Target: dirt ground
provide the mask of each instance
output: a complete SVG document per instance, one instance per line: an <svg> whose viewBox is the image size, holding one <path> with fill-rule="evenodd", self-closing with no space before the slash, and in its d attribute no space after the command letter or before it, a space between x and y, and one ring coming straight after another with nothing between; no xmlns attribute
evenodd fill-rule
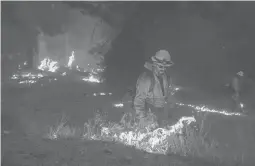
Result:
<svg viewBox="0 0 255 166"><path fill-rule="evenodd" d="M128 165L149 165L153 166L162 165L166 166L170 165L179 166L217 165L212 162L210 163L202 158L183 157L174 155L164 155L148 154L132 147L128 147L120 144L98 141L87 141L79 139L71 139L49 140L44 137L47 133L50 126L55 124L61 117L64 113L69 118L68 120L71 125L82 127L87 120L93 117L94 109L101 108L107 111L111 121L118 122L123 114L124 110L113 108L112 103L117 102L121 96L89 96L95 92L107 92L106 87L95 85L88 85L81 83L60 82L56 82L43 87L25 88L2 88L2 165L11 166L22 165L26 166L33 165L43 165L76 166L84 165L93 166L103 165L107 166ZM214 153L229 160L235 160L231 157L235 156L242 161L241 165L254 165L255 147L255 122L252 116L246 117L228 117L220 115L210 114L206 116L206 121L208 128L208 136L218 141L219 143ZM177 119L185 115L192 115L191 109L179 109L174 114L175 118Z"/></svg>

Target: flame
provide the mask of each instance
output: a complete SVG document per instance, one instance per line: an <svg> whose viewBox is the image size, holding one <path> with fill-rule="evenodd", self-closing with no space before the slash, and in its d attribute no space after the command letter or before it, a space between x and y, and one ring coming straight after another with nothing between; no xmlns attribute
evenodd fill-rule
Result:
<svg viewBox="0 0 255 166"><path fill-rule="evenodd" d="M230 112L226 110L222 109L219 110L210 108L204 105L201 106L189 104L180 103L176 103L176 105L180 106L184 106L189 107L198 112L206 112L215 113L228 116L245 116L247 115L237 112ZM127 102L123 102L116 104L114 104L114 107L118 107L119 106L120 108L122 104L124 106L125 103L129 103L133 101L125 101ZM242 109L246 106L242 103L239 104Z"/></svg>
<svg viewBox="0 0 255 166"><path fill-rule="evenodd" d="M92 74L98 74L96 70L93 68L91 71Z"/></svg>
<svg viewBox="0 0 255 166"><path fill-rule="evenodd" d="M38 66L38 69L43 71L48 70L50 72L55 72L57 71L59 67L58 66L58 62L56 61L54 61L48 58L46 58L42 60L40 66Z"/></svg>
<svg viewBox="0 0 255 166"><path fill-rule="evenodd" d="M221 109L223 110L218 110L209 108L206 106L205 105L201 106L194 105L190 104L179 103L175 103L180 106L185 106L190 107L194 109L199 112L205 112L216 113L228 116L245 116L244 114L235 112L228 112L227 110Z"/></svg>
<svg viewBox="0 0 255 166"><path fill-rule="evenodd" d="M156 122L152 121L148 124L147 124L145 128L140 128L138 122L131 127L127 128L122 124L126 123L118 124L110 124L111 128L102 123L100 132L96 133L92 133L88 123L85 123L85 125L88 129L84 136L85 139L95 140L112 141L118 142L128 146L133 146L138 149L143 150L150 153L165 154L167 153L170 146L169 141L174 135L178 134L182 134L182 130L184 126L196 121L194 117L182 117L177 123L171 126L167 126L164 128L155 128L158 126Z"/></svg>
<svg viewBox="0 0 255 166"><path fill-rule="evenodd" d="M77 64L76 69L76 70L81 72L81 70L79 66Z"/></svg>
<svg viewBox="0 0 255 166"><path fill-rule="evenodd" d="M98 74L104 72L104 68L98 67L96 68L92 68L91 71L92 74Z"/></svg>
<svg viewBox="0 0 255 166"><path fill-rule="evenodd" d="M33 79L45 77L40 73L36 74L32 74L31 72L29 73L14 74L12 75L11 79L19 79L20 77L23 78Z"/></svg>
<svg viewBox="0 0 255 166"><path fill-rule="evenodd" d="M101 83L100 79L96 77L90 73L89 77L86 77L82 79L84 81L94 83Z"/></svg>
<svg viewBox="0 0 255 166"><path fill-rule="evenodd" d="M166 125L163 127L159 127L154 117L149 115L148 117L139 120L139 122L132 122L132 117L131 113L126 113L123 117L119 123L106 122L99 117L94 120L95 125L90 121L84 124L85 131L82 138L85 139L94 140L111 141L123 144L128 146L132 146L138 149L151 153L161 154L165 154L170 151L173 153L177 153L181 152L181 148L176 147L176 141L178 141L182 144L186 144L184 142L185 128L192 123L197 121L194 117L181 117L175 124L171 125ZM188 104L178 103L178 105L183 106L187 106L192 108L200 112L205 112L218 113L223 115L232 116L240 116L243 114L237 113L230 113L224 110L217 110L208 108L205 106L199 106Z"/></svg>
<svg viewBox="0 0 255 166"><path fill-rule="evenodd" d="M188 124L192 123L190 122L195 122L195 119L192 117L182 117L177 123L172 126L169 127L169 129L162 128L158 128L152 131L144 133L139 131L137 133L136 131L122 132L119 136L119 141L127 145L134 146L139 149L144 150L151 153L158 153L165 154L167 151L169 147L168 142L168 138L175 134L182 134L182 129L184 126L184 121Z"/></svg>
<svg viewBox="0 0 255 166"><path fill-rule="evenodd" d="M26 62L25 60L23 63L18 65L18 68L19 70L23 68L22 67L29 65L28 64L27 60Z"/></svg>
<svg viewBox="0 0 255 166"><path fill-rule="evenodd" d="M18 79L19 77L19 75L15 74L13 74L11 78L12 79Z"/></svg>
<svg viewBox="0 0 255 166"><path fill-rule="evenodd" d="M12 79L16 80L20 79L21 80L17 82L20 84L33 84L37 82L37 80L43 77L45 77L40 73L36 74L30 73L32 72L26 73L27 72L23 73L22 72L18 74L13 74L11 78ZM26 79L27 80L22 80L22 79Z"/></svg>
<svg viewBox="0 0 255 166"><path fill-rule="evenodd" d="M124 105L123 103L120 103L112 105L117 108L121 108L125 106Z"/></svg>
<svg viewBox="0 0 255 166"><path fill-rule="evenodd" d="M104 69L102 68L98 68L97 67L96 72L104 72Z"/></svg>
<svg viewBox="0 0 255 166"><path fill-rule="evenodd" d="M19 84L33 84L37 82L38 81L32 80L25 80L23 81L19 81Z"/></svg>
<svg viewBox="0 0 255 166"><path fill-rule="evenodd" d="M111 93L99 92L101 93L93 93L93 96L104 96L108 95L111 96L113 94Z"/></svg>
<svg viewBox="0 0 255 166"><path fill-rule="evenodd" d="M25 72L19 72L17 73L12 75L11 79L16 80L18 80L18 83L21 84L32 84L37 83L40 79L44 77L44 78L48 75L45 75L41 73ZM49 83L50 82L59 80L56 78L48 78ZM41 86L43 85L42 83Z"/></svg>
<svg viewBox="0 0 255 166"><path fill-rule="evenodd" d="M120 123L107 122L101 115L97 114L93 120L89 120L88 122L84 124L84 134L82 135L82 139L92 140L111 141L123 144L127 146L133 146L138 149L151 153L162 154L166 154L172 146L173 140L177 138L178 135L183 134L183 128L188 125L196 121L194 117L183 117L178 120L178 122L173 125L166 125L165 127L159 128L157 123L155 119L155 115L151 113L148 113L147 117L133 123L132 124L130 120L132 116L129 112L122 117ZM57 139L63 136L67 131L61 122L55 129L51 128L50 133L51 134L47 134L49 139ZM72 131L72 135L76 135ZM53 137L49 137L49 135L53 135ZM79 131L79 129L76 130Z"/></svg>
<svg viewBox="0 0 255 166"><path fill-rule="evenodd" d="M64 76L68 74L67 73L65 72L60 75Z"/></svg>
<svg viewBox="0 0 255 166"><path fill-rule="evenodd" d="M242 103L240 103L240 107L243 108L244 108L244 104Z"/></svg>
<svg viewBox="0 0 255 166"><path fill-rule="evenodd" d="M75 59L74 56L75 58L74 51L72 51L72 54L69 58L69 60L67 66L70 70L72 68L72 64Z"/></svg>

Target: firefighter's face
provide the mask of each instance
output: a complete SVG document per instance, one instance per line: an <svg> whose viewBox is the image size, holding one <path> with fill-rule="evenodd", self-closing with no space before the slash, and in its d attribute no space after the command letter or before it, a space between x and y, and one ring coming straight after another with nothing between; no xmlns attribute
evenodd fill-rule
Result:
<svg viewBox="0 0 255 166"><path fill-rule="evenodd" d="M161 75L163 75L166 71L167 67L161 64L156 64L154 65L155 67L154 66L156 74Z"/></svg>

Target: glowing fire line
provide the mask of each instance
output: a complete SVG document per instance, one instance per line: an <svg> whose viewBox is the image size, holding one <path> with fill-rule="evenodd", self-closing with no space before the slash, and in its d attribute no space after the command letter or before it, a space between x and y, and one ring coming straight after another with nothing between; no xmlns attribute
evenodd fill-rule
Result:
<svg viewBox="0 0 255 166"><path fill-rule="evenodd" d="M151 123L154 125L147 125L146 130L144 131L139 130L139 127L133 127L132 129L126 130L123 128L116 130L116 127L102 127L100 136L94 135L89 136L91 137L86 137L87 135L85 134L86 139L99 140L108 140L117 142L121 143L125 145L137 147L135 148L146 151L150 153L165 154L168 152L169 148L171 149L172 143L168 141L172 139L177 135L180 134L181 136L183 129L186 123L188 125L196 121L194 117L182 117L177 123L171 126L167 126L163 128L159 128L155 129L155 122ZM220 110L210 109L205 106L198 106L189 104L177 103L177 105L182 106L186 106L190 107L199 112L206 112L217 113L222 114L228 116L241 116L242 114L240 113L228 112L224 110ZM123 107L123 103L113 105L116 107Z"/></svg>
<svg viewBox="0 0 255 166"><path fill-rule="evenodd" d="M208 106L203 105L201 106L189 104L179 103L175 103L179 106L184 106L192 108L192 109L197 111L198 112L207 112L220 114L228 116L245 116L247 115L237 112L230 112L226 110L223 109L219 110L206 107ZM126 101L128 102L123 102L114 104L112 105L117 108L121 108L125 106L123 105L126 103L131 103L131 101ZM243 108L243 103L241 103L240 104Z"/></svg>
<svg viewBox="0 0 255 166"><path fill-rule="evenodd" d="M138 149L151 153L162 154L166 154L171 146L172 143L170 142L174 137L176 140L178 134L182 134L184 126L196 121L194 117L182 117L176 124L172 125L165 126L164 128L157 128L158 124L155 120L155 115L150 114L142 121L137 122L132 125L128 125L130 121L125 118L131 117L131 114L125 114L122 119L120 123L105 122L100 115L96 115L93 125L91 120L87 123L84 124L85 133L83 135L82 139L93 140L97 140L114 142L123 144L127 146L133 146ZM62 122L54 131L51 127L51 135L50 139L57 139L61 136L56 132L60 132L62 127L65 126ZM142 122L143 124L144 127L140 127ZM65 133L61 135L66 135Z"/></svg>
<svg viewBox="0 0 255 166"><path fill-rule="evenodd" d="M109 139L111 137L113 142L114 141L121 143L125 145L137 147L135 148L146 151L150 153L165 154L167 153L169 146L168 139L173 135L178 134L182 134L182 130L185 122L188 126L191 123L196 121L194 117L182 117L177 123L171 126L167 126L166 128L158 128L154 130L150 131L151 130L147 128L145 132L141 131L137 128L131 131L122 131L118 133L119 132L111 133L111 128L103 127L101 131L101 136L102 136Z"/></svg>
<svg viewBox="0 0 255 166"><path fill-rule="evenodd" d="M199 112L205 112L216 113L228 116L245 116L244 114L236 112L229 112L225 110L221 110L211 109L206 106L200 106L189 104L179 103L175 103L180 106L185 106L190 107Z"/></svg>
<svg viewBox="0 0 255 166"><path fill-rule="evenodd" d="M26 72L24 73L20 72L22 73L14 74L12 75L11 79L16 80L21 80L17 83L22 84L33 84L37 82L37 80L43 77L45 77L40 73L36 74L30 73L32 72L26 73ZM25 79L27 80L22 80Z"/></svg>
<svg viewBox="0 0 255 166"><path fill-rule="evenodd" d="M189 125L193 122L197 122L194 117L182 117L178 122L173 125L168 125L158 129L158 125L155 120L155 115L154 117L149 115L149 118L146 117L145 120L140 119L140 122L137 122L132 125L131 121L126 117L132 117L131 113L127 113L129 114L125 114L119 124L115 123L105 123L104 121L97 119L95 123L97 125L92 125L86 122L84 126L87 130L83 136L84 139L94 140L111 141L123 144L129 146L133 146L138 149L151 153L161 154L165 154L170 151L174 153L178 151L178 149L174 148L175 141L184 141L182 136L185 125ZM186 106L190 107L199 112L206 112L217 113L222 114L228 116L241 116L241 113L231 113L224 110L222 111L207 108L206 106L198 106L189 104L177 103L177 105L182 106ZM95 130L95 126L99 126L99 130ZM141 128L141 123L144 125ZM117 106L122 106L121 104Z"/></svg>

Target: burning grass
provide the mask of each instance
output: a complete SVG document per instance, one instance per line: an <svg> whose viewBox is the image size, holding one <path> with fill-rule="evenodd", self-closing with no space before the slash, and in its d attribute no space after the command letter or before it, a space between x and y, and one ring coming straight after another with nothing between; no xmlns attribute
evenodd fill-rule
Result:
<svg viewBox="0 0 255 166"><path fill-rule="evenodd" d="M148 114L146 118L138 121L134 121L131 117L131 114L125 114L119 123L115 123L106 121L106 115L102 115L102 113L96 112L94 118L85 123L83 129L77 127L73 127L68 124L68 120L66 116L62 116L61 120L55 125L51 127L49 127L49 131L46 137L53 140L64 138L79 138L89 140L97 140L114 142L123 144L128 146L132 146L136 148L150 153L161 154L166 154L171 153L186 156L203 157L207 153L212 154L212 150L216 144L213 140L210 142L206 141L206 133L203 129L204 120L200 121L196 121L194 117L183 117L177 122L173 125L166 125L165 127L159 128L156 122L156 117L151 113Z"/></svg>
<svg viewBox="0 0 255 166"><path fill-rule="evenodd" d="M88 140L106 141L118 143L134 147L137 149L150 153L157 154L173 154L195 158L200 158L212 162L217 165L226 165L226 164L222 155L221 157L217 150L219 143L208 136L208 128L205 127L205 123L208 113L201 112L196 115L196 118L192 117L183 117L174 124L172 125L165 125L165 127L159 128L156 122L156 117L150 112L145 119L141 119L138 121L134 121L130 113L123 114L124 115L119 123L110 122L105 119L107 115L101 112L96 112L94 117L84 124L84 126L80 128L68 125L68 119L66 116L62 116L61 120L55 125L50 128L46 138L54 140L64 138L78 138ZM233 160L236 163L242 163L242 160L237 160L237 156L233 156Z"/></svg>
<svg viewBox="0 0 255 166"><path fill-rule="evenodd" d="M46 138L53 140L60 138L73 138L77 137L78 134L80 130L76 127L71 127L73 126L68 125L68 120L67 116L63 114L61 120L57 122L54 126L50 126L49 129L49 131L47 135L46 134Z"/></svg>

